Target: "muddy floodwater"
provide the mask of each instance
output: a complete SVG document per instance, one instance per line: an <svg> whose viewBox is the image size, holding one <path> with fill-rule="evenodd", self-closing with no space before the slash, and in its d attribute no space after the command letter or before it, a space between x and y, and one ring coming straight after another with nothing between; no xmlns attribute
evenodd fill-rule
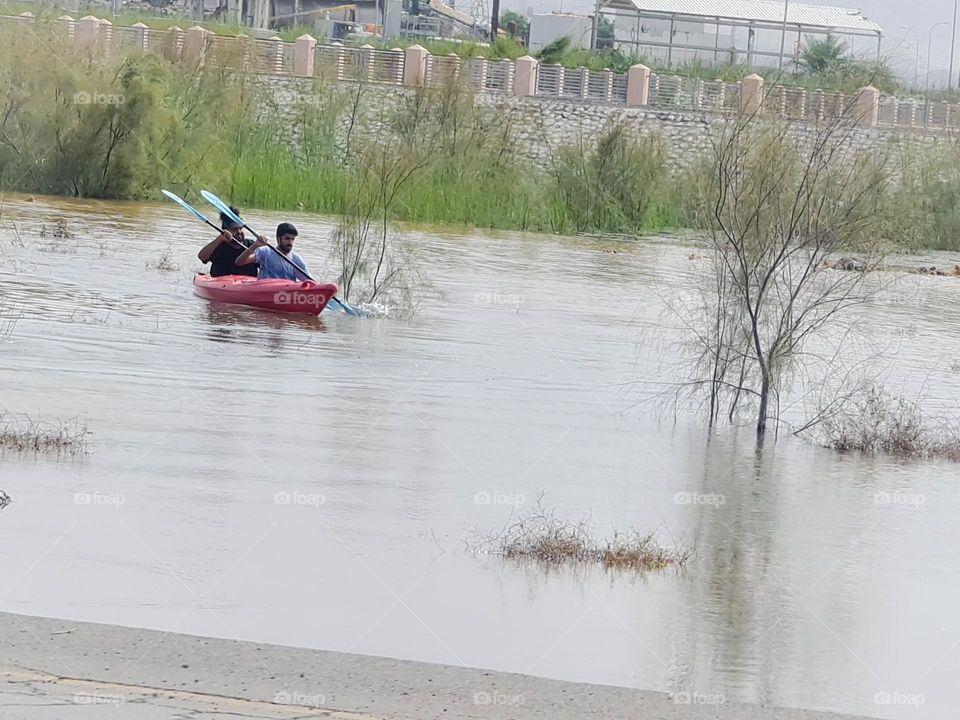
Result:
<svg viewBox="0 0 960 720"><path fill-rule="evenodd" d="M408 233L432 287L413 319L357 319L332 313L312 322L210 304L192 294L197 249L210 235L175 206L84 202L7 196L0 220L0 290L8 332L0 343L0 408L11 414L88 423L91 454L76 459L5 454L0 459L0 487L15 499L0 515L0 610L510 671L555 678L687 693L697 703L742 701L898 718L955 718L960 657L960 465L842 456L787 436L758 454L749 432L724 431L708 440L699 417L660 413L647 400L679 376L680 334L664 303L703 282L706 266L688 243L665 240L629 242L425 230ZM960 396L960 279L906 276L855 315L852 325L884 352L878 371L890 390L923 395L931 411L953 412ZM657 530L662 543L697 547L688 569L637 576L516 566L466 551L473 529L496 530L541 493L565 518L591 515L599 534L621 529ZM322 274L330 221L293 214L302 236L296 249ZM291 216L255 212L247 220L264 230ZM56 219L65 218L73 240L50 237ZM155 267L167 248L176 271ZM927 264L956 263L946 254Z"/></svg>

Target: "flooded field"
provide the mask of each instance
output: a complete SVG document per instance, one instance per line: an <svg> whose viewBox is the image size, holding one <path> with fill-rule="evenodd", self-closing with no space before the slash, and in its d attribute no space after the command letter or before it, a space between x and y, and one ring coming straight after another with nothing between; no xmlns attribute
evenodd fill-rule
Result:
<svg viewBox="0 0 960 720"><path fill-rule="evenodd" d="M663 304L702 282L706 268L685 244L664 239L632 243L484 233L410 232L430 284L414 319L355 319L338 313L307 321L210 304L192 294L197 250L210 236L176 207L11 197L5 200L0 227L0 294L7 332L0 334L0 411L55 421L79 418L92 431L86 456L0 455L0 485L14 500L0 515L0 610L511 671L555 678L688 693L703 703L743 701L899 718L954 718L960 655L960 486L956 464L839 455L786 436L758 454L750 432L707 435L696 416L659 413L649 400L677 377L679 333ZM907 276L856 314L854 324L885 349L881 378L895 392L924 393L931 411L954 411L960 386L960 279ZM565 518L591 516L600 535L623 529L656 530L662 544L697 548L686 570L634 576L594 569L545 571L470 553L465 545L478 529L495 531L542 493ZM331 224L315 217L293 215L301 236L296 248L321 278ZM73 240L40 234L64 217ZM248 219L265 229L289 217L266 213ZM156 267L167 248L176 270Z"/></svg>

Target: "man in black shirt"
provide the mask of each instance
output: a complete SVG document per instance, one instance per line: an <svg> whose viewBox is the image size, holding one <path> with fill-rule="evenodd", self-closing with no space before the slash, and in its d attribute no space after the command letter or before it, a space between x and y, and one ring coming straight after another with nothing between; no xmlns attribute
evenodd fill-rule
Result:
<svg viewBox="0 0 960 720"><path fill-rule="evenodd" d="M220 218L223 231L217 238L202 248L198 253L198 257L204 264L211 263L210 276L215 277L230 275L244 275L256 277L258 272L258 267L255 263L250 265L237 266L236 261L247 247L244 237L242 226L233 222L230 218L221 213ZM231 206L230 210L239 216L239 211Z"/></svg>

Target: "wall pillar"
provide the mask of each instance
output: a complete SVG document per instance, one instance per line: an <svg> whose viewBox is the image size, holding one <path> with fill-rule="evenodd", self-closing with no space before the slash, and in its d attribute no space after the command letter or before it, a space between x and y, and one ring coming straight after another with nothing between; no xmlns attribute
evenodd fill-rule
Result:
<svg viewBox="0 0 960 720"><path fill-rule="evenodd" d="M740 109L742 113L750 115L758 113L761 109L763 104L764 90L764 81L763 77L753 73L742 80L741 87Z"/></svg>
<svg viewBox="0 0 960 720"><path fill-rule="evenodd" d="M59 21L64 28L69 38L74 39L76 32L76 22L72 16L64 14L58 18Z"/></svg>
<svg viewBox="0 0 960 720"><path fill-rule="evenodd" d="M100 23L99 19L91 15L87 15L80 19L76 24L74 38L78 46L96 50L96 46L100 36Z"/></svg>
<svg viewBox="0 0 960 720"><path fill-rule="evenodd" d="M195 26L190 28L185 32L182 49L181 60L189 68L198 68L203 66L205 57L207 30L199 26Z"/></svg>
<svg viewBox="0 0 960 720"><path fill-rule="evenodd" d="M148 50L149 46L150 30L148 26L139 22L131 26L136 40L136 47L144 51Z"/></svg>
<svg viewBox="0 0 960 720"><path fill-rule="evenodd" d="M627 107L641 107L646 104L650 97L650 69L645 65L634 65L627 73Z"/></svg>
<svg viewBox="0 0 960 720"><path fill-rule="evenodd" d="M857 124L863 127L873 128L877 126L879 118L879 113L880 91L874 87L869 85L858 91L855 105L856 109L856 116Z"/></svg>
<svg viewBox="0 0 960 720"><path fill-rule="evenodd" d="M111 22L105 19L99 20L98 37L99 54L103 55L108 55L111 53L113 37L113 27Z"/></svg>
<svg viewBox="0 0 960 720"><path fill-rule="evenodd" d="M294 75L301 77L313 77L317 40L307 33L297 38L294 44Z"/></svg>
<svg viewBox="0 0 960 720"><path fill-rule="evenodd" d="M536 95L536 87L538 60L528 55L518 58L515 62L515 72L513 82L513 95L520 97L528 97Z"/></svg>
<svg viewBox="0 0 960 720"><path fill-rule="evenodd" d="M184 31L179 26L173 26L167 32L163 47L163 53L167 60L173 63L178 63L180 59L185 35Z"/></svg>
<svg viewBox="0 0 960 720"><path fill-rule="evenodd" d="M427 56L428 54L426 49L416 44L409 47L405 50L403 84L406 86L422 86L425 80Z"/></svg>

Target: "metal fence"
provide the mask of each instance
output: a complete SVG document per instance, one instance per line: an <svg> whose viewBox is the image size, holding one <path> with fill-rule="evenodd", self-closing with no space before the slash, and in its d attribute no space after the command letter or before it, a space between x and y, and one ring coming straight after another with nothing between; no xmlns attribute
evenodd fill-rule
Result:
<svg viewBox="0 0 960 720"><path fill-rule="evenodd" d="M916 98L906 98L902 99L892 96L885 96L880 99L878 125L922 129L944 129L951 130L960 128L960 105L948 103L943 101L927 101Z"/></svg>
<svg viewBox="0 0 960 720"><path fill-rule="evenodd" d="M514 63L508 60L503 60L496 62L487 62L486 69L486 76L483 91L501 93L511 93L513 88L515 69Z"/></svg>
<svg viewBox="0 0 960 720"><path fill-rule="evenodd" d="M655 108L678 109L693 109L693 101L692 94L685 85L685 79L679 76L662 76L655 73L650 75L650 83L648 101L648 106ZM688 86L692 81L686 80Z"/></svg>
<svg viewBox="0 0 960 720"><path fill-rule="evenodd" d="M139 28L118 26L113 28L113 33L112 40L115 49L120 50L143 51L148 50L147 43L150 34L144 32Z"/></svg>
<svg viewBox="0 0 960 720"><path fill-rule="evenodd" d="M564 99L595 103L607 103L619 105L626 105L628 83L626 74L614 73L608 70L600 71L590 71L585 68L566 68L557 64L546 64L537 66L537 79L535 93L537 97Z"/></svg>
<svg viewBox="0 0 960 720"><path fill-rule="evenodd" d="M459 80L461 73L462 61L458 56L452 54L448 56L440 56L428 55L426 59L425 76L425 85L435 87L444 87Z"/></svg>
<svg viewBox="0 0 960 720"><path fill-rule="evenodd" d="M274 39L268 40L255 39L249 41L250 53L250 71L266 74L288 75L293 72L293 44Z"/></svg>

